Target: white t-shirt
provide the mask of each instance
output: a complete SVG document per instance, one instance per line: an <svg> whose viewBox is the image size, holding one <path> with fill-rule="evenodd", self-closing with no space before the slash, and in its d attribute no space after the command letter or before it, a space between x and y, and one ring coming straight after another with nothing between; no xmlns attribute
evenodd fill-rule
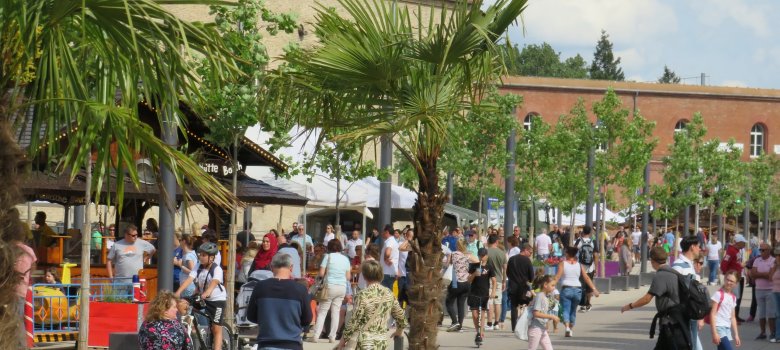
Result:
<svg viewBox="0 0 780 350"><path fill-rule="evenodd" d="M690 260L684 255L681 253L672 265L672 268L678 272L683 275L693 275L696 280L700 280L699 276L696 272L694 268L694 263Z"/></svg>
<svg viewBox="0 0 780 350"><path fill-rule="evenodd" d="M731 315L735 308L736 304L736 299L735 295L731 293L727 293L722 290L718 290L713 293L710 300L717 303L720 302L719 308L716 303L717 313L715 323L715 327L731 327ZM722 302L720 301L722 293L724 293Z"/></svg>
<svg viewBox="0 0 780 350"><path fill-rule="evenodd" d="M350 258L354 258L356 256L356 252L355 248L358 246L363 246L363 242L362 239L358 238L359 239L353 240L351 239L347 241L345 245L346 247L347 253Z"/></svg>
<svg viewBox="0 0 780 350"><path fill-rule="evenodd" d="M638 230L633 232L632 232L631 236L632 240L632 243L635 245L641 245L641 238L642 232Z"/></svg>
<svg viewBox="0 0 780 350"><path fill-rule="evenodd" d="M327 247L328 242L336 237L334 233L330 233L325 235L323 239L323 244Z"/></svg>
<svg viewBox="0 0 780 350"><path fill-rule="evenodd" d="M391 236L384 241L384 245L381 254L381 259L383 270L383 274L393 276L397 276L399 259L399 246L397 242L394 237ZM385 261L385 255L388 248L391 249L391 264L387 264Z"/></svg>
<svg viewBox="0 0 780 350"><path fill-rule="evenodd" d="M722 248L720 241L714 244L710 242L708 242L706 247L707 251L707 259L710 260L718 260L720 259L719 252Z"/></svg>
<svg viewBox="0 0 780 350"><path fill-rule="evenodd" d="M209 268L201 268L193 269L188 276L193 278L193 283L196 283L198 290L202 293L208 286L212 279L220 282L220 285L214 288L209 298L206 298L207 301L226 301L226 292L224 284L224 277L222 268L217 264L214 269L213 276L209 276Z"/></svg>
<svg viewBox="0 0 780 350"><path fill-rule="evenodd" d="M536 237L535 245L536 243L537 250L537 254L540 255L549 255L550 253L550 246L552 243L550 238L549 235L545 234L541 234Z"/></svg>

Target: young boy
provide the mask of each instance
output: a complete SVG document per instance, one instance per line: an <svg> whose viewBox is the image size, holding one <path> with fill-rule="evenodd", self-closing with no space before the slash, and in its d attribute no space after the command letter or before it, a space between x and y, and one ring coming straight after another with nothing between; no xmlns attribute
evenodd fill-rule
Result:
<svg viewBox="0 0 780 350"><path fill-rule="evenodd" d="M488 256L488 252L486 248L480 248L478 251L479 263L470 264L468 280L470 284L470 289L468 297L468 304L472 313L473 320L477 334L475 338L475 343L481 344L484 337L485 321L486 323L488 301L497 295L495 272L487 265Z"/></svg>
<svg viewBox="0 0 780 350"><path fill-rule="evenodd" d="M180 286L176 292L177 298L194 280L196 283L197 291L205 301L206 307L206 312L212 320L211 326L213 345L212 350L221 350L222 336L221 324L226 304L226 292L223 286L224 281L223 270L215 260L218 250L217 245L212 242L202 243L198 250L199 268L191 272L185 281L182 281Z"/></svg>

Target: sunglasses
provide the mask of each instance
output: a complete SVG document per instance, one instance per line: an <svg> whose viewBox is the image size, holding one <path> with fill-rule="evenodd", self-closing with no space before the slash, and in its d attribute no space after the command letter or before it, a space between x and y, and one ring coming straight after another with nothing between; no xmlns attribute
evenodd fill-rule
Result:
<svg viewBox="0 0 780 350"><path fill-rule="evenodd" d="M139 235L137 234L127 234L127 236L132 237L136 237Z"/></svg>

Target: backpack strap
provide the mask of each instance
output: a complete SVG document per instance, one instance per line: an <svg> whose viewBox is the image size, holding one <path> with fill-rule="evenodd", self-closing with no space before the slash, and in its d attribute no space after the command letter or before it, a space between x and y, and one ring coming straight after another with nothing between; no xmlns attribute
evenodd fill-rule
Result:
<svg viewBox="0 0 780 350"><path fill-rule="evenodd" d="M216 263L214 262L209 269L207 276L207 283L204 285L208 286L209 282L210 283L213 278L214 272L216 267ZM221 292L222 291L223 291L222 283L218 281L218 286Z"/></svg>

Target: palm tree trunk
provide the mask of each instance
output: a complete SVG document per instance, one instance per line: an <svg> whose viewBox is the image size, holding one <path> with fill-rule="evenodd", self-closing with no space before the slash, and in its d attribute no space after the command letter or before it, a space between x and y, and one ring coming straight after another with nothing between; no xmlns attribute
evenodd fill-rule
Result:
<svg viewBox="0 0 780 350"><path fill-rule="evenodd" d="M438 175L436 169L436 156L424 160L421 156L420 161L424 174L420 174L418 197L413 209L414 215L415 240L413 242L412 252L409 256L410 272L409 306L411 325L409 333L409 349L437 349L437 325L441 314L440 301L444 297L441 272L442 267L441 230L444 208L447 198L440 191L438 184Z"/></svg>
<svg viewBox="0 0 780 350"><path fill-rule="evenodd" d="M91 235L89 211L89 204L91 200L92 168L92 158L88 156L88 160L86 165L85 214L82 230L81 267L81 277L79 323L78 349L88 349L87 345L89 330L89 302L90 298L91 254Z"/></svg>
<svg viewBox="0 0 780 350"><path fill-rule="evenodd" d="M4 89L0 96L0 181L3 185L3 190L0 196L0 246L0 271L14 271L15 262L19 253L15 242L24 242L25 238L24 232L28 229L20 219L16 204L21 203L21 194L18 180L22 172L21 152L12 134L12 127L9 108L11 100L11 89ZM23 330L21 329L22 321L16 312L0 312L0 338L5 340L18 339ZM0 305L5 305L7 310L18 310L19 299L16 293L16 285L21 278L20 274L15 274L17 278L0 278ZM7 341L3 343L9 348L27 348L22 345Z"/></svg>

